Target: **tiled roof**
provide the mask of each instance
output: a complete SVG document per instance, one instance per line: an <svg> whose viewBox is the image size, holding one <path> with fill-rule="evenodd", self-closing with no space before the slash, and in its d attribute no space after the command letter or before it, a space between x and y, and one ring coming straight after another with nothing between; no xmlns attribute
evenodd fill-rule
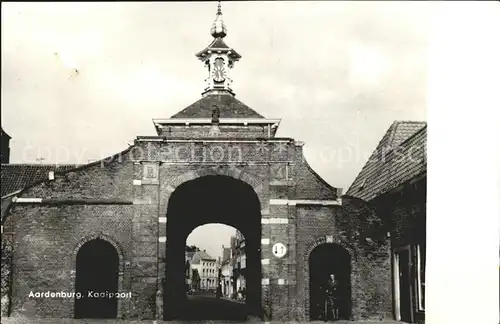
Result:
<svg viewBox="0 0 500 324"><path fill-rule="evenodd" d="M22 189L40 180L48 179L48 173L51 171L57 171L57 172L69 170L78 167L78 165L60 165L38 164L1 164L1 197Z"/></svg>
<svg viewBox="0 0 500 324"><path fill-rule="evenodd" d="M181 111L172 116L171 118L212 118L213 105L218 105L220 112L220 118L265 118L253 110L230 94L210 94L197 101Z"/></svg>
<svg viewBox="0 0 500 324"><path fill-rule="evenodd" d="M187 259L190 260L191 260L196 252L186 252Z"/></svg>
<svg viewBox="0 0 500 324"><path fill-rule="evenodd" d="M193 256L191 264L199 264L201 260L211 260L215 261L215 258L213 258L205 252L203 251L197 251Z"/></svg>
<svg viewBox="0 0 500 324"><path fill-rule="evenodd" d="M379 143L377 147L350 187L346 194L369 201L393 189L419 175L426 171L426 141L427 131L426 122L402 121L396 121L390 127Z"/></svg>

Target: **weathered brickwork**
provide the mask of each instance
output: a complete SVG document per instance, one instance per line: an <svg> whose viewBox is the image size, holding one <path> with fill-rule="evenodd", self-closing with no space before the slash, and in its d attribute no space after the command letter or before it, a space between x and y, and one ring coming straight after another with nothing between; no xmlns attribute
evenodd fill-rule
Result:
<svg viewBox="0 0 500 324"><path fill-rule="evenodd" d="M387 318L391 317L390 286L390 257L389 242L383 229L375 233L367 230L379 219L359 201L354 201L350 198L344 198L342 207L338 206L330 207L302 207L298 209L297 242L298 251L297 258L297 275L298 289L297 300L299 304L297 317L302 320L309 320L309 255L315 247L327 242L327 236L331 236L331 242L340 245L348 251L351 257L352 315L354 319L377 318ZM371 238L376 242L370 245L363 240L367 237Z"/></svg>
<svg viewBox="0 0 500 324"><path fill-rule="evenodd" d="M1 307L1 316L7 316L9 313L9 299L11 283L12 261L12 235L8 234L2 234L1 243Z"/></svg>

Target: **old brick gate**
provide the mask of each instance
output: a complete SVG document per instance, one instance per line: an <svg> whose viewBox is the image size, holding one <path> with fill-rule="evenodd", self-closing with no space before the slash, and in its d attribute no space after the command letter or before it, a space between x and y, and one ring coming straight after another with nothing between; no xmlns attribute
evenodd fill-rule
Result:
<svg viewBox="0 0 500 324"><path fill-rule="evenodd" d="M75 317L75 298L32 298L30 292L73 292L82 272L77 265L80 251L96 240L110 252L117 265L105 262L99 271L106 271L107 267L116 267L116 285L105 288L120 292L132 292L131 298L118 298L115 312L105 313L111 317L141 319L174 319L185 295L182 289L185 241L190 231L199 225L216 222L233 226L242 232L248 240L247 251L251 275L248 279L248 304L255 315L276 320L307 320L315 318L315 285L324 259L329 271L340 271L344 287L342 316L354 319L391 317L391 273L389 240L379 218L363 201L341 195L341 190L330 186L315 173L304 159L302 143L291 138L275 137L280 120L265 118L235 98L228 74L232 65L242 57L224 43L225 30L220 9L212 30L213 42L197 56L209 69L208 84L202 98L170 118L154 120L157 136L139 136L130 148L109 158L67 171L48 175L46 180L26 188L17 195L5 221L3 235L13 249L12 289L10 294L11 314L46 317ZM286 248L286 254L276 257L271 249L277 242Z"/></svg>

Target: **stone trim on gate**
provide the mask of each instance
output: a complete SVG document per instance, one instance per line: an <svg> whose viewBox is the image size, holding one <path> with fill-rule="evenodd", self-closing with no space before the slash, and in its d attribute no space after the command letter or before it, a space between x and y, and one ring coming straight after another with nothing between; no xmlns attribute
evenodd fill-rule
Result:
<svg viewBox="0 0 500 324"><path fill-rule="evenodd" d="M159 214L158 220L163 224L160 226L166 226L167 219L166 218L169 200L173 192L182 184L195 179L210 175L217 175L228 176L238 180L240 180L251 186L259 200L261 212L268 208L268 201L263 200L263 186L262 182L259 178L252 174L235 167L215 166L217 167L203 167L198 170L189 171L177 176L169 183L167 183L166 190L162 194L161 199L167 202L165 203L160 203ZM156 294L156 320L163 320L163 275L159 270L157 279L158 285L158 290ZM158 256L158 269L162 269L162 265L166 267L166 261L161 259L164 257L163 252L160 252ZM160 237L158 239L158 244L165 245L164 242L160 243ZM164 249L159 248L159 251L164 251ZM157 233L160 235L160 231Z"/></svg>
<svg viewBox="0 0 500 324"><path fill-rule="evenodd" d="M104 240L112 245L115 249L118 255L119 262L118 265L118 292L123 291L123 287L124 285L123 281L125 269L125 256L123 250L117 242L110 236L106 234L100 233L89 235L79 240L79 241L73 250L70 269L70 274L72 289L71 291L75 291L76 275L76 258L79 251L82 246L86 243L95 239L100 239ZM124 318L125 312L123 303L124 299L118 298L117 301L117 319ZM70 313L71 318L75 317L74 316L74 302L72 307Z"/></svg>
<svg viewBox="0 0 500 324"><path fill-rule="evenodd" d="M208 168L203 168L199 170L186 172L174 178L168 185L166 190L167 192L166 199L167 203L161 205L160 215L167 215L168 201L171 194L181 185L186 182L210 175L217 175L228 176L246 183L251 186L259 199L261 207L268 206L266 202L262 200L261 194L263 189L262 181L257 177L250 173L246 172L234 167L212 167Z"/></svg>
<svg viewBox="0 0 500 324"><path fill-rule="evenodd" d="M328 243L336 244L348 251L350 255L351 265L351 287L353 283L352 280L353 276L352 275L354 268L353 262L354 252L352 248L340 240L337 235L331 234L333 235L326 235L315 239L315 240L308 244L304 254L305 258L304 260L305 264L304 271L304 307L305 307L304 312L305 320L309 322L310 310L310 274L309 263L310 255L315 248L323 244Z"/></svg>

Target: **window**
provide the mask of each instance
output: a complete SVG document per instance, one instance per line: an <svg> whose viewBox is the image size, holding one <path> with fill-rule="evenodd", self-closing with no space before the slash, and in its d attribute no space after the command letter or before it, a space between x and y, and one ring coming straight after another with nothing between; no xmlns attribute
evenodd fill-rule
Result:
<svg viewBox="0 0 500 324"><path fill-rule="evenodd" d="M417 268L417 285L418 307L418 311L425 311L425 269L426 261L425 263L426 255L426 247L425 242L424 244L420 244L416 246Z"/></svg>

